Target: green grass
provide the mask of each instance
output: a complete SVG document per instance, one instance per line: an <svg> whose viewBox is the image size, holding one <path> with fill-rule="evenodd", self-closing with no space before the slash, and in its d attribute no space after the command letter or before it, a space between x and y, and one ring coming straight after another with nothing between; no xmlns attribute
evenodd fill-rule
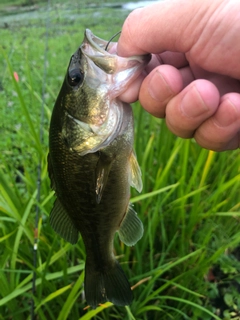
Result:
<svg viewBox="0 0 240 320"><path fill-rule="evenodd" d="M131 306L123 308L107 303L95 310L85 309L86 305L83 292L85 250L81 239L75 247L65 242L56 235L49 225L48 217L54 200L47 172L48 130L51 111L62 82L70 56L82 41L84 29L88 27L97 35L106 39L118 31L127 13L108 9L100 9L100 14L96 15L96 10L86 8L79 12L75 1L70 12L66 13L66 4L62 9L50 11L50 24L48 36L47 76L44 80L44 54L46 46L46 26L41 17L22 21L10 20L9 28L1 29L1 89L0 130L2 138L0 142L0 319L30 319L30 304L32 296L33 271L36 272L35 312L40 320L59 319L85 320L90 319L162 320L173 319L220 319L211 303L209 291L212 287L205 279L210 268L216 264L222 264L228 256L227 267L232 268L231 277L237 278L240 268L225 252L231 252L240 242L239 220L240 160L238 151L216 153L202 149L192 140L181 140L168 131L163 120L154 118L145 112L137 102L133 107L135 118L135 148L142 171L144 189L140 195L132 189L132 201L145 227L144 237L133 247L129 248L122 244L116 235L115 244L116 254L134 289L134 300ZM36 209L37 204L41 210L37 229L38 245L36 270L33 264L33 252ZM45 85L43 143L40 139L40 135L43 81ZM41 197L37 202L38 168L39 159L41 164ZM13 76L14 71L18 72L20 81L16 82ZM69 18L73 13L77 13L74 19Z"/></svg>

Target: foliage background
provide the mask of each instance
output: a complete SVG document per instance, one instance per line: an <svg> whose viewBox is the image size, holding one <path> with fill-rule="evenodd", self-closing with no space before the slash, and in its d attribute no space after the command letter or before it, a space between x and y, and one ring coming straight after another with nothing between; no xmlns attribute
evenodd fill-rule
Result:
<svg viewBox="0 0 240 320"><path fill-rule="evenodd" d="M133 105L135 120L135 149L142 169L144 188L140 195L132 190L132 201L145 227L144 236L134 248L123 246L116 235L115 252L133 287L135 299L130 307L120 308L108 303L94 310L86 309L83 288L85 251L81 239L75 247L65 242L56 235L49 225L48 218L54 199L47 174L48 132L51 111L62 82L71 55L81 43L85 28L90 28L97 36L107 39L120 30L123 22L129 12L113 1L104 2L98 1L27 1L19 0L10 2L3 0L0 5L1 62L0 67L0 179L0 319L33 319L33 310L36 319L184 319L239 319L240 300L239 291L239 216L240 163L239 151L216 153L202 149L192 140L183 140L176 137L166 129L164 120L154 118L145 112L138 103ZM34 250L34 236L38 239L38 249ZM14 72L19 75L19 82L15 81ZM36 268L34 264L34 251L36 254ZM40 220L36 219L38 207ZM38 185L41 191L38 197Z"/></svg>

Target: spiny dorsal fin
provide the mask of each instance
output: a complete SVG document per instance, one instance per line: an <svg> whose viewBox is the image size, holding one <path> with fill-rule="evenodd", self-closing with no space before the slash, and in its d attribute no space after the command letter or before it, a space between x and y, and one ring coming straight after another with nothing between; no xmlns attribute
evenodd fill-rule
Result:
<svg viewBox="0 0 240 320"><path fill-rule="evenodd" d="M131 186L135 188L138 192L141 192L142 190L142 183L141 174L141 170L140 168L134 152L134 150L131 154L129 161L130 161L130 173L129 182Z"/></svg>
<svg viewBox="0 0 240 320"><path fill-rule="evenodd" d="M56 232L63 238L67 241L73 244L77 243L78 239L78 231L64 208L58 199L56 199L52 210L50 216L50 224L54 230Z"/></svg>
<svg viewBox="0 0 240 320"><path fill-rule="evenodd" d="M122 222L118 231L120 240L129 246L133 246L142 236L144 231L143 225L141 221L138 217L131 204L129 204L127 213L126 214Z"/></svg>

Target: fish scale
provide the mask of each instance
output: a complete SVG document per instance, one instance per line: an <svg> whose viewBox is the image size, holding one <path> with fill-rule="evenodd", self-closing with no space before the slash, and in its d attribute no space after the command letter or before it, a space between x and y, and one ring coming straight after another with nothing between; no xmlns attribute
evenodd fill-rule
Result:
<svg viewBox="0 0 240 320"><path fill-rule="evenodd" d="M48 169L52 187L55 191L56 199L50 215L50 223L54 230L66 240L73 244L77 243L80 233L86 249L86 257L84 286L87 303L93 308L106 301L110 301L117 305L122 306L130 304L133 298L130 285L120 265L113 255L113 245L115 233L118 232L121 241L128 245L134 245L143 235L143 226L129 202L130 194L130 185L141 191L142 186L140 170L133 149L133 117L130 105L122 102L117 98L140 73L149 60L150 56L136 56L128 58L121 58L104 50L107 42L93 35L90 30L86 30L84 39L82 44L71 58L65 78L54 107L50 123ZM109 43L110 50L113 44Z"/></svg>

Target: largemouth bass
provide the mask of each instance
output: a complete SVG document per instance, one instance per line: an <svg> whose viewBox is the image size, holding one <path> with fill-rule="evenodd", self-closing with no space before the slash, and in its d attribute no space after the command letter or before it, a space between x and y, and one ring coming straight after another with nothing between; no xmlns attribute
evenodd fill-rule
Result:
<svg viewBox="0 0 240 320"><path fill-rule="evenodd" d="M57 197L50 215L50 223L53 229L63 238L73 244L77 243L80 233L85 244L86 256L84 288L87 302L92 308L96 308L99 304L109 301L117 305L122 306L130 304L132 300L132 292L128 281L120 265L114 256L113 251L114 234L118 232L120 239L127 245L133 246L143 235L143 225L129 202L130 194L130 184L140 192L142 188L141 173L133 149L133 119L131 107L117 98L141 72L149 60L150 56L136 56L128 58L122 58L105 50L107 42L93 35L90 30L86 30L83 42L76 52L72 55L64 81L54 107L50 123L48 169L52 187L55 191ZM109 47L110 51L114 43L110 43Z"/></svg>

